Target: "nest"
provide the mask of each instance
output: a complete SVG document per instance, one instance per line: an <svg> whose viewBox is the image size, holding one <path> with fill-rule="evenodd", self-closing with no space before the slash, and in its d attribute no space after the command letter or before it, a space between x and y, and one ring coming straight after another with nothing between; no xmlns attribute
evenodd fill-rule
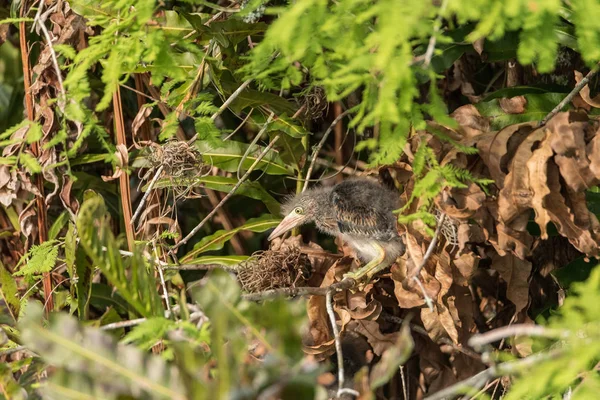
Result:
<svg viewBox="0 0 600 400"><path fill-rule="evenodd" d="M272 289L293 287L304 284L310 276L311 270L311 265L308 257L297 248L292 247L284 250L275 250L271 249L254 253L251 257L240 265L238 272L238 278L243 290L249 293L254 293Z"/></svg>
<svg viewBox="0 0 600 400"><path fill-rule="evenodd" d="M198 149L184 141L173 140L166 143L162 146L153 147L148 157L149 162L156 168L162 166L166 175L176 179L194 178L205 173L211 167L204 164L202 155Z"/></svg>
<svg viewBox="0 0 600 400"><path fill-rule="evenodd" d="M161 177L170 179L169 188L173 190L176 198L183 198L197 197L200 195L194 193L194 187L197 186L197 178L206 175L210 171L211 166L204 163L202 155L198 149L184 141L172 140L161 146L154 143L149 148L149 153L146 158L152 166L142 180L149 180L159 167L164 168Z"/></svg>
<svg viewBox="0 0 600 400"><path fill-rule="evenodd" d="M312 86L307 92L300 100L300 104L305 107L305 115L308 119L313 120L319 120L327 113L329 105L326 98L325 92L323 88L319 86Z"/></svg>

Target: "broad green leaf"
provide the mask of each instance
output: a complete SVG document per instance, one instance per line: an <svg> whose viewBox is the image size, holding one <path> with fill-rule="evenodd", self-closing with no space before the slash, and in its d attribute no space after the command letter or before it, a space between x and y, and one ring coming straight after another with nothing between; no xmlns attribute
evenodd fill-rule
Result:
<svg viewBox="0 0 600 400"><path fill-rule="evenodd" d="M69 214L67 211L63 211L56 219L49 230L48 235L49 239L51 240L56 239L56 238L62 229L69 219Z"/></svg>
<svg viewBox="0 0 600 400"><path fill-rule="evenodd" d="M249 88L244 89L232 103L230 108L238 113L247 108L256 108L264 105L268 105L270 110L277 115L293 115L298 108L298 106L282 97L269 92L264 92ZM235 80L227 70L220 76L220 84L225 92L224 95L229 97L242 83Z"/></svg>
<svg viewBox="0 0 600 400"><path fill-rule="evenodd" d="M270 132L275 131L279 131L283 132L289 136L296 138L301 138L305 136L311 134L301 126L296 124L290 119L285 116L281 116L275 119L269 124L268 131Z"/></svg>
<svg viewBox="0 0 600 400"><path fill-rule="evenodd" d="M214 148L204 141L197 141L195 144L200 151L205 162L216 167L229 172L234 172L238 170L238 167L249 145L245 143L233 141L222 142L219 147ZM257 165L256 169L261 170L271 175L291 175L291 168L287 167L276 152L271 150L262 159ZM245 171L253 164L264 149L262 146L254 146L242 163L242 167Z"/></svg>
<svg viewBox="0 0 600 400"><path fill-rule="evenodd" d="M255 232L263 232L278 225L281 220L270 215L265 215L258 218L248 220L244 225L231 230L220 230L209 236L204 237L195 245L193 250L184 257L182 261L186 262L199 254L209 251L222 249L224 244L232 238L237 233L244 230Z"/></svg>
<svg viewBox="0 0 600 400"><path fill-rule="evenodd" d="M218 255L213 256L204 256L192 259L186 261L187 264L208 265L212 265L216 264L231 268L236 266L240 263L248 259L248 256L240 256Z"/></svg>
<svg viewBox="0 0 600 400"><path fill-rule="evenodd" d="M70 165L75 166L89 164L99 162L110 162L110 156L106 154L83 154L70 160Z"/></svg>
<svg viewBox="0 0 600 400"><path fill-rule="evenodd" d="M495 98L488 101L483 101L475 105L482 116L490 118L491 128L495 130L499 130L509 125L525 122L542 120L565 96L563 93L544 93L542 94L536 93L534 94L523 94L527 100L525 107L525 112L518 114L508 114L499 106L499 100ZM513 93L519 93L517 90ZM512 95L517 96L518 94Z"/></svg>
<svg viewBox="0 0 600 400"><path fill-rule="evenodd" d="M155 399L168 399L185 400L184 388L180 381L178 371L167 365L160 357L146 354L132 346L119 345L108 335L96 328L80 326L75 319L63 313L53 314L48 328L43 322L43 309L34 303L27 306L25 316L20 324L22 339L26 346L36 352L45 360L59 370L82 374L82 377L93 378L90 384L93 390L92 394L106 393L102 398L109 394L115 396ZM50 386L43 389L53 391L66 387L63 379L52 379Z"/></svg>
<svg viewBox="0 0 600 400"><path fill-rule="evenodd" d="M187 180L177 181L169 178L159 179L154 186L155 189L166 188L177 186L203 186L210 189L222 192L229 193L233 187L238 182L235 178L219 176L205 176ZM275 199L261 186L259 182L251 181L246 181L236 190L236 194L262 201L273 215L278 215L280 211L280 203ZM141 190L145 192L150 184L146 184Z"/></svg>
<svg viewBox="0 0 600 400"><path fill-rule="evenodd" d="M91 287L90 294L89 303L96 308L103 310L113 306L120 314L127 314L133 311L131 307L119 293L113 291L111 287L105 284L98 283L94 283L89 286Z"/></svg>
<svg viewBox="0 0 600 400"><path fill-rule="evenodd" d="M0 294L6 307L6 311L4 311L4 306L0 304L1 315L11 316L10 317L10 325L16 324L19 315L20 307L20 300L16 282L4 265L0 261ZM9 321L3 321L0 316L0 324L9 322Z"/></svg>

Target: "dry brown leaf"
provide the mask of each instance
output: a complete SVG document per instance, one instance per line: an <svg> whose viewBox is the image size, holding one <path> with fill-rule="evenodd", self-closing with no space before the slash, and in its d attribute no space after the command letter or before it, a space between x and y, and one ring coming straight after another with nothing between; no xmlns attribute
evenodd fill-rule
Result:
<svg viewBox="0 0 600 400"><path fill-rule="evenodd" d="M129 162L128 152L126 147L123 143L116 146L117 149L114 155L116 158L116 165L112 176L101 176L102 180L106 182L112 181L120 178L123 173L126 173L124 169L126 168Z"/></svg>
<svg viewBox="0 0 600 400"><path fill-rule="evenodd" d="M376 355L380 356L389 348L394 346L397 340L398 332L384 334L381 331L378 323L374 321L364 320L353 320L348 325L348 329L364 336L372 347L373 351Z"/></svg>
<svg viewBox="0 0 600 400"><path fill-rule="evenodd" d="M76 198L71 196L71 192L74 181L66 174L63 177L63 186L59 196L65 208L70 211L72 215L76 215L79 209L79 203Z"/></svg>
<svg viewBox="0 0 600 400"><path fill-rule="evenodd" d="M509 114L523 114L526 110L527 99L523 96L516 96L511 98L502 98L498 101L500 106L503 111Z"/></svg>
<svg viewBox="0 0 600 400"><path fill-rule="evenodd" d="M550 120L545 128L552 132L550 139L552 149L555 153L554 160L559 167L562 175L568 187L575 191L582 191L598 184L600 181L590 169L590 161L586 152L586 145L585 140L587 131L592 130L593 126L589 122L586 116L573 112L568 113L560 113Z"/></svg>
<svg viewBox="0 0 600 400"><path fill-rule="evenodd" d="M600 108L600 94L593 98L591 98L589 85L585 85L581 90L579 94L584 101L591 106L596 108ZM575 78L577 85L583 78L583 74L578 71L574 71Z"/></svg>
<svg viewBox="0 0 600 400"><path fill-rule="evenodd" d="M531 188L533 192L533 196L531 200L531 205L535 212L535 220L541 231L540 235L542 239L548 238L547 229L547 224L550 222L551 218L545 206L545 197L551 193L547 183L548 179L547 177L548 161L553 154L549 138L551 133L548 131L540 146L534 151L531 157L527 162L527 167L529 175L531 179Z"/></svg>
<svg viewBox="0 0 600 400"><path fill-rule="evenodd" d="M473 47L477 53L481 56L483 52L484 48L485 41L485 37L482 37L473 42Z"/></svg>
<svg viewBox="0 0 600 400"><path fill-rule="evenodd" d="M135 138L139 130L153 111L153 106L147 105L147 104L140 108L134 119L132 123L132 137Z"/></svg>
<svg viewBox="0 0 600 400"><path fill-rule="evenodd" d="M522 135L526 135L534 129L537 124L536 122L526 122L526 123L511 125L499 131L483 135L480 139L477 144L482 160L488 168L492 179L494 179L498 188L503 188L506 173L503 169L503 160L508 153L508 143L511 138Z"/></svg>
<svg viewBox="0 0 600 400"><path fill-rule="evenodd" d="M489 132L490 126L489 120L481 115L475 106L470 104L457 108L450 116L458 122L460 128L459 129L467 139Z"/></svg>
<svg viewBox="0 0 600 400"><path fill-rule="evenodd" d="M509 254L502 256L495 254L491 254L492 263L491 268L498 272L507 285L507 298L516 306L516 312L526 309L529 299L529 277L531 273L532 264L528 261L520 259L513 254Z"/></svg>

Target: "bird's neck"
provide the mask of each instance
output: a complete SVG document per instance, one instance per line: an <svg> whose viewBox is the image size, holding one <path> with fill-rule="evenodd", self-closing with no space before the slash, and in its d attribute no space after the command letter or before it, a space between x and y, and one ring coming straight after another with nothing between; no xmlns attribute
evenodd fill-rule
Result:
<svg viewBox="0 0 600 400"><path fill-rule="evenodd" d="M317 189L313 195L317 204L322 205L315 210L314 221L317 228L324 233L335 236L340 232L337 226L333 204L331 204L331 195L332 187L322 187Z"/></svg>

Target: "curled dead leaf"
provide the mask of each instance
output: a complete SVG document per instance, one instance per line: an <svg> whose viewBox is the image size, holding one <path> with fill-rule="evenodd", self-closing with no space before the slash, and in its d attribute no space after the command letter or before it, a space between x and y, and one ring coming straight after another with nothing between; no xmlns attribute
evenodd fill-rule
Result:
<svg viewBox="0 0 600 400"><path fill-rule="evenodd" d="M516 96L511 98L502 98L499 100L499 104L502 110L508 114L523 114L526 110L527 99L523 96Z"/></svg>
<svg viewBox="0 0 600 400"><path fill-rule="evenodd" d="M589 85L586 84L581 90L579 94L584 101L591 106L596 108L600 108L600 95L598 95L593 98L591 98ZM578 71L574 71L575 79L577 84L579 84L583 78L583 74Z"/></svg>

